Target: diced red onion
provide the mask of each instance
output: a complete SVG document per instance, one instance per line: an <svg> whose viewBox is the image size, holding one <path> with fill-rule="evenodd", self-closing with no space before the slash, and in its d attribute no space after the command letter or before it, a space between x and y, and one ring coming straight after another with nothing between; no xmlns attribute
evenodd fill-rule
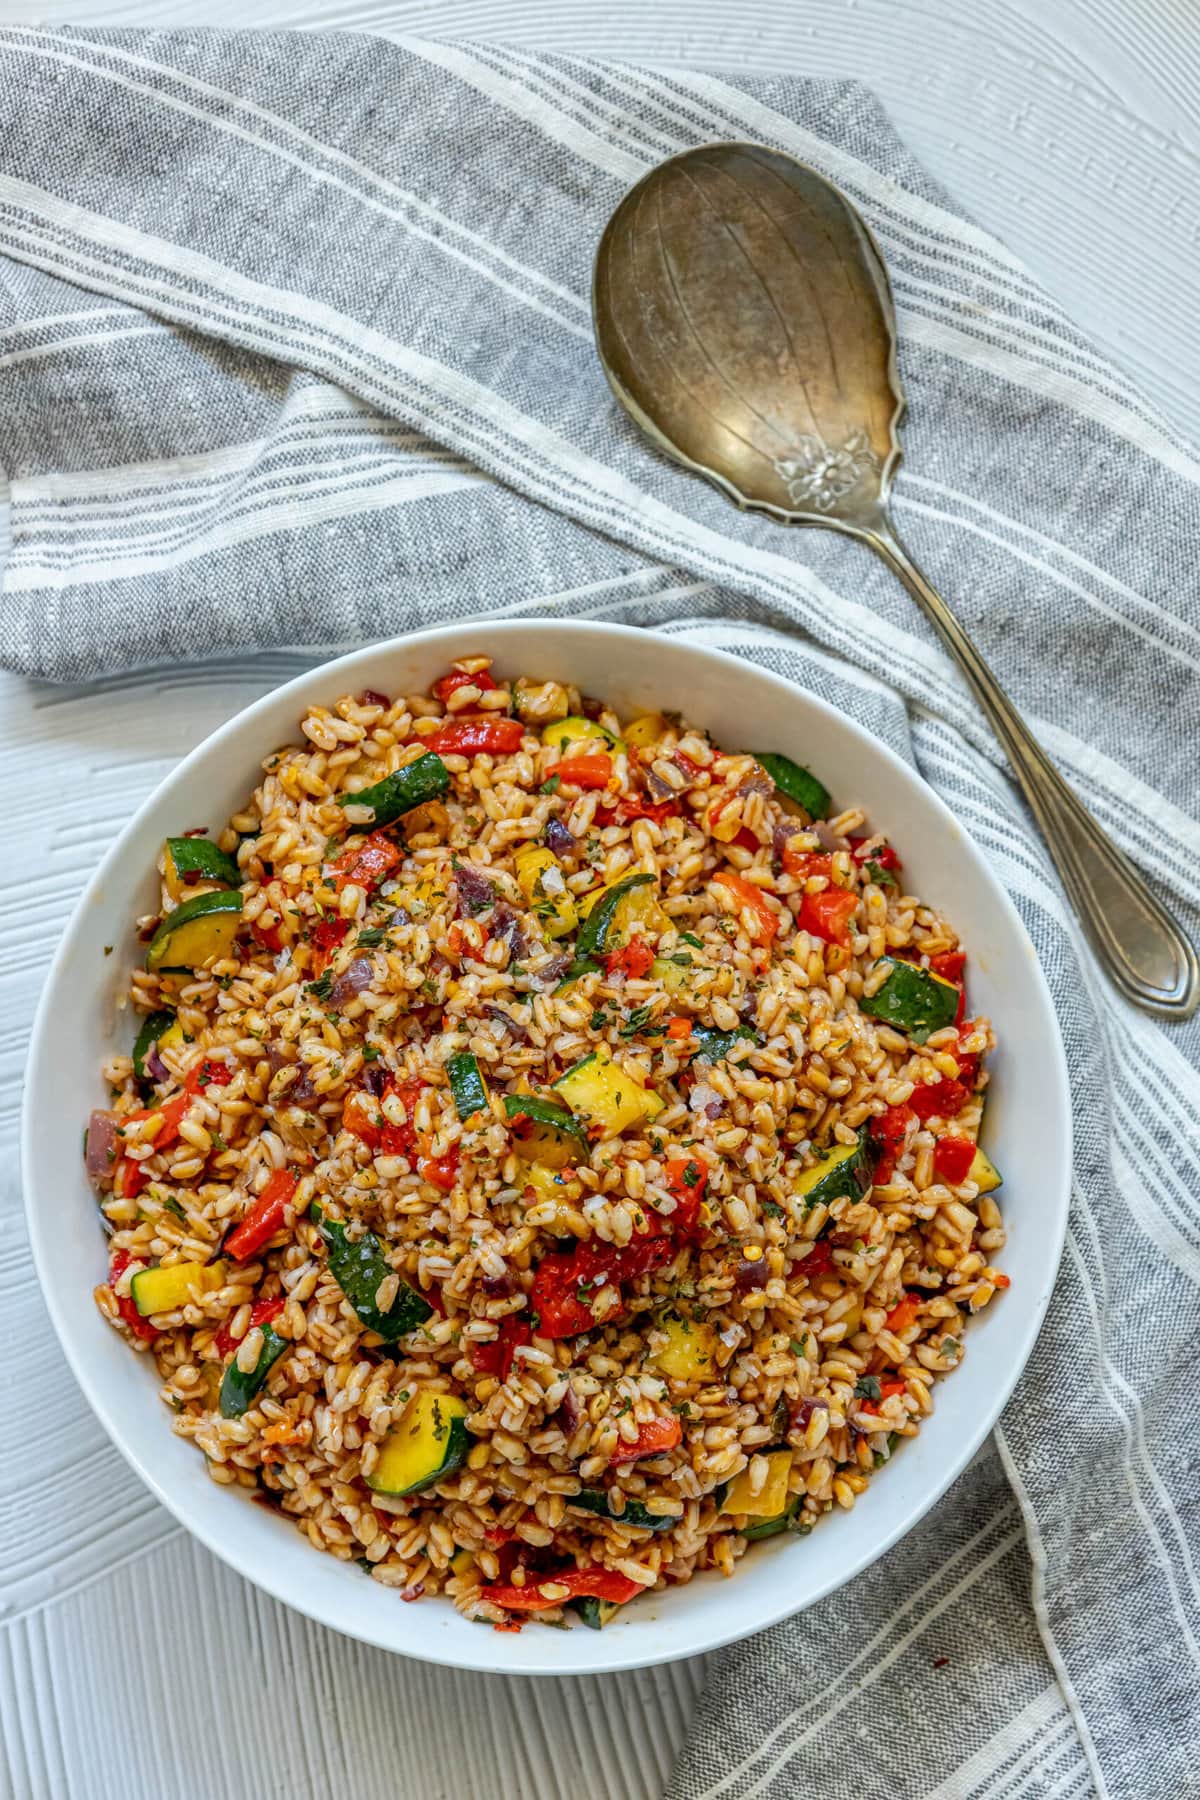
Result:
<svg viewBox="0 0 1200 1800"><path fill-rule="evenodd" d="M499 901L493 909L490 934L495 939L504 941L508 946L511 960L518 961L527 953L528 947L519 916L507 902Z"/></svg>
<svg viewBox="0 0 1200 1800"><path fill-rule="evenodd" d="M846 850L850 847L848 839L844 836L833 832L825 821L816 821L811 828L825 851L832 853L838 851Z"/></svg>
<svg viewBox="0 0 1200 1800"><path fill-rule="evenodd" d="M492 905L496 897L496 889L492 881L480 871L467 864L460 863L455 869L454 876L459 912L476 913L485 910Z"/></svg>
<svg viewBox="0 0 1200 1800"><path fill-rule="evenodd" d="M799 1430L806 1429L815 1411L819 1410L828 1411L829 1407L827 1400L806 1398L798 1402L792 1411L791 1420L792 1430Z"/></svg>
<svg viewBox="0 0 1200 1800"><path fill-rule="evenodd" d="M389 708L391 703L389 697L375 690L366 687L359 696L360 703L364 705L376 705L385 709Z"/></svg>
<svg viewBox="0 0 1200 1800"><path fill-rule="evenodd" d="M344 1005L371 984L374 972L372 961L369 957L356 957L335 980L329 992L329 1006L335 1010Z"/></svg>
<svg viewBox="0 0 1200 1800"><path fill-rule="evenodd" d="M161 1083L169 1080L169 1072L162 1060L155 1042L142 1061L145 1069L155 1083Z"/></svg>
<svg viewBox="0 0 1200 1800"><path fill-rule="evenodd" d="M733 1281L737 1291L744 1293L765 1288L767 1284L769 1275L766 1256L764 1255L755 1260L741 1259L734 1269Z"/></svg>
<svg viewBox="0 0 1200 1800"><path fill-rule="evenodd" d="M581 696L581 707L583 716L593 722L599 719L605 709L604 701L587 696Z"/></svg>
<svg viewBox="0 0 1200 1800"><path fill-rule="evenodd" d="M506 1298L514 1292L514 1280L510 1271L506 1270L502 1274L496 1275L485 1274L481 1276L480 1284L484 1292L491 1298Z"/></svg>
<svg viewBox="0 0 1200 1800"><path fill-rule="evenodd" d="M382 1064L377 1061L368 1065L365 1070L363 1079L364 1085L375 1098L382 1098L391 1072Z"/></svg>
<svg viewBox="0 0 1200 1800"><path fill-rule="evenodd" d="M485 1003L483 1010L489 1016L502 1024L503 1028L519 1042L528 1041L528 1033L523 1023L517 1019L501 1006Z"/></svg>
<svg viewBox="0 0 1200 1800"><path fill-rule="evenodd" d="M567 1435L573 1435L582 1418L581 1402L569 1384L558 1409Z"/></svg>
<svg viewBox="0 0 1200 1800"><path fill-rule="evenodd" d="M88 1176L95 1184L111 1175L116 1158L117 1130L118 1116L115 1112L96 1109L89 1116L85 1149L85 1163Z"/></svg>
<svg viewBox="0 0 1200 1800"><path fill-rule="evenodd" d="M283 1105L312 1109L320 1105L322 1096L318 1095L313 1085L312 1073L308 1064L302 1062L297 1065L299 1072L296 1078L287 1088L282 1097Z"/></svg>
<svg viewBox="0 0 1200 1800"><path fill-rule="evenodd" d="M659 776L651 768L646 771L645 779L647 787L654 801L660 803L666 800L674 800L678 798L676 790Z"/></svg>
<svg viewBox="0 0 1200 1800"><path fill-rule="evenodd" d="M548 820L543 832L543 842L556 855L571 855L578 849L578 841L572 832L555 816Z"/></svg>
<svg viewBox="0 0 1200 1800"><path fill-rule="evenodd" d="M768 796L775 792L775 784L765 772L756 766L754 772L739 783L736 791L740 794L760 794Z"/></svg>
<svg viewBox="0 0 1200 1800"><path fill-rule="evenodd" d="M571 963L572 959L569 952L559 952L548 959L537 971L539 980L544 983L555 983L562 978Z"/></svg>
<svg viewBox="0 0 1200 1800"><path fill-rule="evenodd" d="M688 1097L688 1108L694 1114L712 1120L718 1118L723 1108L724 1102L716 1090L703 1081L696 1081Z"/></svg>

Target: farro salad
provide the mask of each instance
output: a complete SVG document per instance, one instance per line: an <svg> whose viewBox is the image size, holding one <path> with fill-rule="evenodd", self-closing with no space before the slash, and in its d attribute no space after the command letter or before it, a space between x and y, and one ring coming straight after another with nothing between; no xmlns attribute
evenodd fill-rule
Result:
<svg viewBox="0 0 1200 1800"><path fill-rule="evenodd" d="M908 891L884 822L833 802L818 776L774 751L728 752L670 712L628 719L557 681L502 678L482 655L460 661L425 694L393 698L369 690L305 714L301 742L273 753L247 805L214 837L186 825L163 846L158 910L139 922L146 958L130 979L137 1042L105 1067L112 1105L91 1115L84 1146L111 1252L97 1305L134 1349L153 1356L177 1433L195 1440L214 1482L250 1489L328 1551L409 1599L442 1592L468 1616L510 1630L529 1617L602 1626L638 1595L713 1567L728 1575L756 1539L808 1532L832 1507L849 1508L932 1408L934 1383L962 1359L965 1323L1009 1283L992 1262L1003 1241L996 1170L978 1145L992 1028L965 1015L965 957L952 926Z"/></svg>

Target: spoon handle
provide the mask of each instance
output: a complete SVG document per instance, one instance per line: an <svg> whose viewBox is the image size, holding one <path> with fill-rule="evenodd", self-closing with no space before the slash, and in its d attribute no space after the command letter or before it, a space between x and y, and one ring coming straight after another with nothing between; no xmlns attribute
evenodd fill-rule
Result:
<svg viewBox="0 0 1200 1800"><path fill-rule="evenodd" d="M1130 860L1109 838L1048 759L946 603L910 557L886 515L862 533L873 549L891 566L923 610L963 674L1003 747L1068 893L1095 950L1119 990L1136 1006L1177 1021L1191 1016L1200 1001L1200 971L1195 950L1153 894Z"/></svg>

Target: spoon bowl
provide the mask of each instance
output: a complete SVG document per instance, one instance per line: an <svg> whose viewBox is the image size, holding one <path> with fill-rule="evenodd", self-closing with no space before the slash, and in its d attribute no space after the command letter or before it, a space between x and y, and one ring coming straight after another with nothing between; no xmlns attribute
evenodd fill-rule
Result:
<svg viewBox="0 0 1200 1800"><path fill-rule="evenodd" d="M887 507L901 455L899 429L905 406L897 368L895 311L884 258L862 217L843 193L813 168L765 146L737 142L700 146L652 168L620 202L600 239L593 282L594 327L600 359L619 402L662 453L713 483L738 505L788 524L838 530L864 542L900 576L959 668L1001 744L1096 954L1126 999L1161 1017L1186 1019L1200 1002L1200 968L1195 951L1124 853L1111 841L1053 767L945 600L911 558L896 531Z"/></svg>

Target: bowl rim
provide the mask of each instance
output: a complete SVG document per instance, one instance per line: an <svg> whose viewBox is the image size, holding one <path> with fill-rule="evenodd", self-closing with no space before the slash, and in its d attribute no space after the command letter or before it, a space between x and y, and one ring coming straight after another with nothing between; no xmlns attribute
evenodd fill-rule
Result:
<svg viewBox="0 0 1200 1800"><path fill-rule="evenodd" d="M57 944L43 984L29 1040L27 1072L44 1068L63 966L88 909L121 870L125 843L160 805L163 794L287 698L301 708L315 697L312 688L326 689L369 661L472 633L486 634L488 648L503 658L506 639L520 643L541 627L586 642L600 636L643 650L647 636L659 636L729 680L740 675L768 684L834 722L918 792L919 800L957 833L1013 932L1029 951L1033 990L1041 1007L1053 1090L1048 1109L1057 1118L1058 1180L1045 1188L1040 1203L1051 1228L1043 1281L1008 1368L932 1482L897 1517L896 1513L849 1569L818 1581L798 1605L784 1588L751 1624L681 1633L679 1643L658 1651L623 1653L619 1641L579 1666L566 1657L558 1634L550 1648L538 1651L532 1633L512 1637L502 1668L492 1658L454 1653L433 1634L420 1647L398 1645L385 1632L339 1618L321 1600L286 1590L267 1559L256 1565L216 1531L192 1517L185 1498L177 1497L127 1439L107 1403L103 1378L95 1377L74 1342L66 1305L51 1275L48 1213L34 1205L36 1077L30 1072L24 1086L20 1140L21 1175L31 1251L39 1286L66 1361L85 1399L119 1453L169 1513L224 1564L280 1602L332 1630L382 1650L442 1666L507 1675L599 1675L650 1667L713 1652L805 1611L870 1568L929 1513L975 1456L1002 1413L1029 1361L1056 1283L1067 1229L1072 1163L1072 1120L1067 1063L1055 1007L1036 951L1012 900L966 829L924 777L886 744L820 696L755 663L708 644L696 644L644 627L532 614L509 620L476 613L456 621L368 643L313 665L235 712L176 763L131 814L85 885Z"/></svg>

